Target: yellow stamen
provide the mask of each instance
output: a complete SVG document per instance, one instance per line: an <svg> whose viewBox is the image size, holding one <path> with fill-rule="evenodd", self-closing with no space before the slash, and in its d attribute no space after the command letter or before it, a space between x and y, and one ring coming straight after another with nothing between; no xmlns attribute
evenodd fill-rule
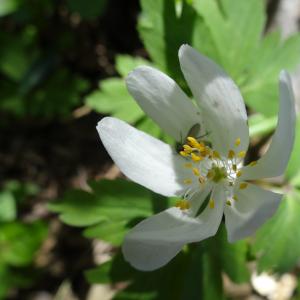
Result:
<svg viewBox="0 0 300 300"><path fill-rule="evenodd" d="M191 184L192 182L192 180L190 179L184 179L183 182L185 184Z"/></svg>
<svg viewBox="0 0 300 300"><path fill-rule="evenodd" d="M233 159L235 155L235 152L233 150L229 150L228 153L228 159Z"/></svg>
<svg viewBox="0 0 300 300"><path fill-rule="evenodd" d="M190 208L190 203L186 200L179 200L175 203L175 207L176 207L182 210L185 210Z"/></svg>
<svg viewBox="0 0 300 300"><path fill-rule="evenodd" d="M192 148L188 145L184 144L186 145L183 145L183 148L185 152L190 153L192 152Z"/></svg>
<svg viewBox="0 0 300 300"><path fill-rule="evenodd" d="M188 144L194 148L198 148L199 146L199 144L197 140L193 137L190 136L186 138L188 139L186 140L190 143Z"/></svg>
<svg viewBox="0 0 300 300"><path fill-rule="evenodd" d="M191 153L191 157L194 162L197 162L202 160L204 158L202 157L201 157L195 154L196 153Z"/></svg>
<svg viewBox="0 0 300 300"><path fill-rule="evenodd" d="M231 202L228 200L227 199L226 204L229 206L231 206Z"/></svg>
<svg viewBox="0 0 300 300"><path fill-rule="evenodd" d="M240 183L239 188L242 190L247 188L248 187L248 183L242 182L244 183Z"/></svg>
<svg viewBox="0 0 300 300"><path fill-rule="evenodd" d="M241 142L241 139L239 138L238 137L235 141L235 146L239 146Z"/></svg>
<svg viewBox="0 0 300 300"><path fill-rule="evenodd" d="M239 170L236 174L237 177L240 177L242 175L242 171Z"/></svg>
<svg viewBox="0 0 300 300"><path fill-rule="evenodd" d="M251 162L250 162L249 166L252 167L256 165L257 165L257 161L253 161Z"/></svg>
<svg viewBox="0 0 300 300"><path fill-rule="evenodd" d="M184 151L180 151L179 154L184 157L187 157L188 155L189 154Z"/></svg>
<svg viewBox="0 0 300 300"><path fill-rule="evenodd" d="M192 166L192 163L185 163L184 166L186 168L192 168L193 164Z"/></svg>
<svg viewBox="0 0 300 300"><path fill-rule="evenodd" d="M211 198L209 202L209 206L212 210L215 206L215 202L214 199Z"/></svg>
<svg viewBox="0 0 300 300"><path fill-rule="evenodd" d="M246 154L246 152L244 151L240 151L238 154L239 159L240 158L244 158Z"/></svg>
<svg viewBox="0 0 300 300"><path fill-rule="evenodd" d="M220 155L218 151L213 151L212 156L214 158L220 159Z"/></svg>
<svg viewBox="0 0 300 300"><path fill-rule="evenodd" d="M232 198L234 199L232 200L238 201L238 199L236 195L235 194Z"/></svg>
<svg viewBox="0 0 300 300"><path fill-rule="evenodd" d="M195 176L199 176L200 174L199 170L196 168L194 168L192 169Z"/></svg>

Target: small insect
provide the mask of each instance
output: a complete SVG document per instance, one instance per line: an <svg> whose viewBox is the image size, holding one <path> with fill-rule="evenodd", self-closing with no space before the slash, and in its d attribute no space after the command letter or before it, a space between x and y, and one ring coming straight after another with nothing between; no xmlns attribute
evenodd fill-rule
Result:
<svg viewBox="0 0 300 300"><path fill-rule="evenodd" d="M209 131L202 135L200 134L201 130L201 126L198 122L191 127L186 136L183 140L181 136L181 142L177 142L176 145L176 151L179 152L183 150L183 145L187 144L187 137L191 136L192 137L193 137L200 142L200 141L204 143L209 146L211 146L211 144L209 141L205 140L202 139L210 134Z"/></svg>

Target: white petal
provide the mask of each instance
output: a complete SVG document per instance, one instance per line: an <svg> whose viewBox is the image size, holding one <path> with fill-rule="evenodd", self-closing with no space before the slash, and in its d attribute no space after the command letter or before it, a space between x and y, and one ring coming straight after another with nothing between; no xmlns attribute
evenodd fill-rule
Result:
<svg viewBox="0 0 300 300"><path fill-rule="evenodd" d="M238 88L228 75L218 66L212 61L199 53L188 45L182 45L179 51L179 58L182 70L186 79L201 110L202 115L206 128L210 131L210 135L214 148L224 155L227 155L229 149L233 148L235 140L241 138L240 150L247 150L249 142L249 132L247 124L247 116L244 102Z"/></svg>
<svg viewBox="0 0 300 300"><path fill-rule="evenodd" d="M250 167L246 166L243 170L243 174L242 179L247 180L263 178L269 178L279 176L283 174L287 166L293 146L294 142L296 117L295 108L295 104L293 92L290 78L287 72L281 70L280 77L280 104L277 127L274 134L270 145L267 151L262 158L258 160L257 165Z"/></svg>
<svg viewBox="0 0 300 300"><path fill-rule="evenodd" d="M161 267L170 261L180 250L186 243L197 242L209 237L215 234L218 228L222 218L224 207L224 203L223 199L224 193L222 189L218 187L213 190L213 196L216 202L215 207L212 209L207 206L203 212L199 217L195 218L190 217L186 212L174 207L166 210L143 221L133 228L126 237L122 248L125 259L137 269L150 271ZM204 193L198 201L201 203L209 193Z"/></svg>
<svg viewBox="0 0 300 300"><path fill-rule="evenodd" d="M183 141L192 126L200 122L198 109L179 87L176 82L161 72L153 68L147 66L143 66L137 68L129 74L126 80L127 86L130 93L147 115L151 117L166 133L173 137L178 141Z"/></svg>
<svg viewBox="0 0 300 300"><path fill-rule="evenodd" d="M244 238L252 234L275 213L279 205L282 195L269 191L263 189L258 186L250 184L246 189L236 191L236 195L238 200L233 202L232 205L225 208L225 222L227 230L229 242L233 242Z"/></svg>
<svg viewBox="0 0 300 300"><path fill-rule="evenodd" d="M138 130L124 122L118 119L107 117L101 120L97 125L97 129L101 139L106 149L116 164L125 175L132 180L140 184L157 193L167 196L181 195L185 188L182 183L187 170L183 167L185 160L178 155L170 146Z"/></svg>

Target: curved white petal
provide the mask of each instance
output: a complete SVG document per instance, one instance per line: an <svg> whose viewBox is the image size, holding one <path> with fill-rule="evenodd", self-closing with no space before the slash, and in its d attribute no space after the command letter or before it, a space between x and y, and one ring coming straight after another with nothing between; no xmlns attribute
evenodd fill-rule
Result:
<svg viewBox="0 0 300 300"><path fill-rule="evenodd" d="M187 81L200 108L205 126L210 132L210 136L212 140L214 148L226 156L229 149L232 149L237 138L241 138L240 150L247 150L249 142L249 131L247 123L247 116L244 102L238 88L228 75L218 66L212 61L199 53L191 47L187 45L182 45L179 51L179 57L181 68Z"/></svg>
<svg viewBox="0 0 300 300"><path fill-rule="evenodd" d="M277 127L274 134L270 145L267 151L262 158L258 160L257 164L253 166L244 167L242 179L246 180L275 177L283 174L287 166L293 146L294 142L296 117L294 97L290 78L287 72L281 70L280 77L280 104Z"/></svg>
<svg viewBox="0 0 300 300"><path fill-rule="evenodd" d="M232 205L225 208L225 222L227 230L229 242L234 242L244 238L252 234L275 213L280 203L282 195L269 191L263 189L258 186L251 184L244 190L237 190L236 195L238 200L233 202Z"/></svg>
<svg viewBox="0 0 300 300"><path fill-rule="evenodd" d="M106 149L116 164L125 175L132 180L140 184L157 193L167 196L181 195L186 188L182 183L186 171L183 167L185 160L172 150L170 146L138 130L124 122L118 119L107 117L101 120L97 125L97 129L101 139Z"/></svg>
<svg viewBox="0 0 300 300"><path fill-rule="evenodd" d="M209 237L215 234L218 228L222 218L224 207L224 193L222 188L215 187L211 196L215 198L215 206L213 209L207 206L201 215L195 218L189 216L189 213L182 211L178 208L174 207L166 210L143 221L132 229L125 238L122 249L125 259L137 269L148 271L161 267L170 261L180 250L186 243L197 242ZM201 203L207 195L207 193L203 193L198 200Z"/></svg>
<svg viewBox="0 0 300 300"><path fill-rule="evenodd" d="M129 74L126 79L127 87L130 93L143 110L149 116L168 134L173 137L178 141L183 141L192 126L200 122L198 109L176 83L176 82L161 72L153 68L147 66L143 66L137 68Z"/></svg>

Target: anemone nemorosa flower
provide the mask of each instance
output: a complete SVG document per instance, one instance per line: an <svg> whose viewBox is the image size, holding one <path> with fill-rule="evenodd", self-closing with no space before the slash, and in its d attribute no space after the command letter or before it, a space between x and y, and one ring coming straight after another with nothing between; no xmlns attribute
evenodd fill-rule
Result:
<svg viewBox="0 0 300 300"><path fill-rule="evenodd" d="M237 87L227 74L216 64L187 45L183 45L179 51L179 57L181 69L195 99L196 105L186 95L172 79L154 68L145 66L139 67L129 74L126 82L129 91L143 110L168 134L182 144L179 150L138 130L118 119L107 117L101 120L97 127L102 142L114 161L127 177L155 192L167 196L179 196L180 200L174 206L143 221L136 226L127 234L122 248L125 259L135 267L142 270L153 270L166 264L180 251L185 244L200 241L216 234L224 213L229 243L250 235L274 214L280 202L282 195L263 189L250 181L278 176L283 174L289 159L294 140L295 120L295 111L292 88L288 74L284 70L280 74L280 106L277 126L270 145L263 157L244 166L243 162L249 143L249 132L245 107L242 97Z"/></svg>

